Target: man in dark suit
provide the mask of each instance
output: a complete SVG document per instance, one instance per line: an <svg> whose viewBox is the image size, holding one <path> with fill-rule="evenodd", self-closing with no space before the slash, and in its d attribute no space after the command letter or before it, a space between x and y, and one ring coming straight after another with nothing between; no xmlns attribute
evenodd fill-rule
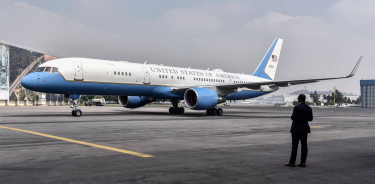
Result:
<svg viewBox="0 0 375 184"><path fill-rule="evenodd" d="M305 103L306 96L303 94L298 95L298 100L299 104L294 107L293 112L291 118L293 121L291 127L290 132L292 135L292 150L290 159L288 163L285 163L286 166L290 166L294 167L296 159L299 141L301 141L301 162L297 165L302 167L306 167L306 159L308 151L307 144L307 137L308 133L311 133L310 127L308 121L312 121L313 119L312 109L306 104Z"/></svg>

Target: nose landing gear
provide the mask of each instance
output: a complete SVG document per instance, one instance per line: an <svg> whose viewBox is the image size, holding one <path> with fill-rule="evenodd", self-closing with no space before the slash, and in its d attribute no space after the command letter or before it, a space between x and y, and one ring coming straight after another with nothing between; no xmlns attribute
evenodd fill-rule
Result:
<svg viewBox="0 0 375 184"><path fill-rule="evenodd" d="M183 107L178 107L178 100L174 99L172 99L171 101L172 105L174 106L169 108L169 113L172 114L184 114L185 111Z"/></svg>
<svg viewBox="0 0 375 184"><path fill-rule="evenodd" d="M78 103L78 99L73 99L72 102L73 104L69 107L73 109L72 111L72 115L75 116L81 117L80 116L82 115L82 111L80 110L77 101Z"/></svg>

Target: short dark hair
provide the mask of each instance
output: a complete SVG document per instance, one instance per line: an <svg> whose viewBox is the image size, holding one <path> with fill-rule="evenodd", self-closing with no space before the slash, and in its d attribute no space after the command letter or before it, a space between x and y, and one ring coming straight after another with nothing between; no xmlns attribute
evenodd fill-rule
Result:
<svg viewBox="0 0 375 184"><path fill-rule="evenodd" d="M302 102L305 102L306 96L303 94L301 94L298 96L298 100Z"/></svg>

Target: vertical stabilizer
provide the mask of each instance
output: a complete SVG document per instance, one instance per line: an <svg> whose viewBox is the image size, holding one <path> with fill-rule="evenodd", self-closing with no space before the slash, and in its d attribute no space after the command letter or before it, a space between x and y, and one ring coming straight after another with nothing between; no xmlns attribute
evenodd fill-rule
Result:
<svg viewBox="0 0 375 184"><path fill-rule="evenodd" d="M255 76L271 80L274 80L280 55L283 39L277 38L276 38L264 57L256 70L252 75Z"/></svg>

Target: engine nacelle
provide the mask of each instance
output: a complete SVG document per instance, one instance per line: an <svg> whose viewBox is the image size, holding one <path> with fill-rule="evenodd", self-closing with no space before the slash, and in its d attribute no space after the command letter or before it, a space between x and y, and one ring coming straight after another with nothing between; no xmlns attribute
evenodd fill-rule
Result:
<svg viewBox="0 0 375 184"><path fill-rule="evenodd" d="M217 105L219 98L218 100L218 96L216 92L210 89L204 88L190 88L185 91L184 98L186 104L190 109L199 110L203 110L211 108Z"/></svg>
<svg viewBox="0 0 375 184"><path fill-rule="evenodd" d="M123 107L130 108L136 108L144 106L148 103L150 102L147 96L119 96L118 98L119 102Z"/></svg>

